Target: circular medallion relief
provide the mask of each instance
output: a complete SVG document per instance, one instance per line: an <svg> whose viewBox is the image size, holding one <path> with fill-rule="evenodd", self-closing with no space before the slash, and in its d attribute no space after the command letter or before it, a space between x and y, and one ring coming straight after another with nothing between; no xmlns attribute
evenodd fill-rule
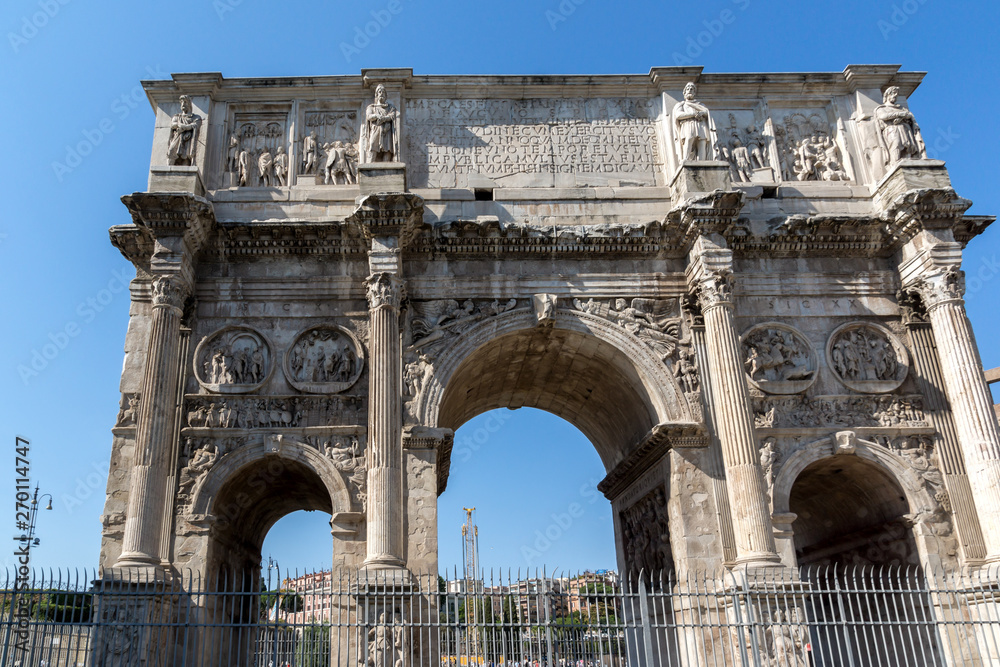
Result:
<svg viewBox="0 0 1000 667"><path fill-rule="evenodd" d="M265 383L271 372L273 357L270 344L262 334L246 326L228 326L201 340L194 354L195 376L201 386L211 392L225 394L253 392Z"/></svg>
<svg viewBox="0 0 1000 667"><path fill-rule="evenodd" d="M826 352L828 363L841 383L855 391L863 393L885 393L897 389L906 378L909 368L908 352L899 339L887 329L874 323L848 323L834 330L827 343Z"/></svg>
<svg viewBox="0 0 1000 667"><path fill-rule="evenodd" d="M775 322L767 322L752 327L741 336L741 344L745 371L749 381L755 387L769 394L794 394L806 390L816 380L818 365L817 354L805 336L790 326Z"/></svg>
<svg viewBox="0 0 1000 667"><path fill-rule="evenodd" d="M364 352L359 342L344 328L334 325L318 325L302 331L284 357L284 372L290 384L300 390L308 393L327 394L343 392L352 386L360 376L364 366Z"/></svg>

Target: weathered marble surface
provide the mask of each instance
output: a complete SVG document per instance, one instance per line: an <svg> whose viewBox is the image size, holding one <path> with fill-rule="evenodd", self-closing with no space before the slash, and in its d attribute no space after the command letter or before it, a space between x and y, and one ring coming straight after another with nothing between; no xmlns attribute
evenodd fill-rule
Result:
<svg viewBox="0 0 1000 667"><path fill-rule="evenodd" d="M607 471L599 487L612 503L620 569L674 568L681 572L872 558L851 545L862 535L881 535L892 544L880 555L951 567L1000 558L1000 437L962 302L961 253L993 218L968 216L942 162L923 158L916 120L905 104L923 76L890 66L851 66L839 74L705 74L698 68L654 68L648 75L508 77L418 76L405 69L364 70L360 76L228 80L217 74L181 74L144 84L156 111L149 191L124 198L134 222L111 228L111 240L136 267L121 389L105 512L103 566L255 567L265 532L282 514L302 508L330 512L333 562L340 568L379 568L406 586L410 575L437 572L436 497L472 450L453 431L486 409L532 406L566 417L592 441ZM816 502L840 478L835 511ZM868 515L855 498L870 498L879 510ZM681 129L695 152L679 153ZM173 122L195 116L197 130Z"/></svg>

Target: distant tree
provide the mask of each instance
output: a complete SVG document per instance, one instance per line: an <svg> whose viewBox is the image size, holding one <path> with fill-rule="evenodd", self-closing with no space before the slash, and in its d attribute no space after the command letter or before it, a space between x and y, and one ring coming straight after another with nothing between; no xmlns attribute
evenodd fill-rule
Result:
<svg viewBox="0 0 1000 667"><path fill-rule="evenodd" d="M36 618L40 618L59 623L85 623L90 621L92 609L92 595L84 592L60 591L47 591L39 596L33 611Z"/></svg>

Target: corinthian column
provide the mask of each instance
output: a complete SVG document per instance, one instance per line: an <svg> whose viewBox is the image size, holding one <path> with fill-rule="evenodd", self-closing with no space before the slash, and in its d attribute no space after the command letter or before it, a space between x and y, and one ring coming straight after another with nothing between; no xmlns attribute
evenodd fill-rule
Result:
<svg viewBox="0 0 1000 667"><path fill-rule="evenodd" d="M918 293L928 313L938 350L945 386L966 464L976 509L979 516L988 560L1000 560L1000 436L992 399L982 371L982 364L964 305L964 279L956 265L934 268L909 284L907 288Z"/></svg>
<svg viewBox="0 0 1000 667"><path fill-rule="evenodd" d="M735 328L732 295L733 277L731 251L702 236L695 243L691 253L688 273L689 285L698 297L704 318L711 400L726 473L738 563L750 565L772 565L780 561L776 548L765 481L760 465L754 425L738 336Z"/></svg>
<svg viewBox="0 0 1000 667"><path fill-rule="evenodd" d="M362 234L368 243L369 277L366 283L369 308L370 346L367 489L366 520L367 555L364 564L366 568L393 572L406 579L403 532L406 508L403 501L402 446L402 357L400 327L400 311L405 292L402 276L402 251L422 223L423 199L406 192L377 192L363 197L347 221Z"/></svg>
<svg viewBox="0 0 1000 667"><path fill-rule="evenodd" d="M364 565L378 567L400 567L404 564L402 544L402 416L400 308L404 293L403 282L389 271L371 274L367 282L370 325L370 368L367 490L367 556Z"/></svg>
<svg viewBox="0 0 1000 667"><path fill-rule="evenodd" d="M168 479L174 431L180 343L180 329L183 303L188 293L188 286L178 277L158 276L152 282L152 318L137 425L134 462L132 471L122 553L115 567L160 565L160 545Z"/></svg>

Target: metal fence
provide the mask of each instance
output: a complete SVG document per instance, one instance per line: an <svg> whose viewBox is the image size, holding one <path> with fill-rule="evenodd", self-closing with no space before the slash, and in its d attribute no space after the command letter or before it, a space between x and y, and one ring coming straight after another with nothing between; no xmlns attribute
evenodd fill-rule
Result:
<svg viewBox="0 0 1000 667"><path fill-rule="evenodd" d="M122 577L119 573L37 572L26 587L15 589L13 573L0 595L3 666L118 666L389 667L472 665L643 667L659 666L828 667L955 665L1000 665L1000 584L986 575L932 573L915 569L815 568L749 576L732 572L680 578L671 575L620 579L612 573L487 575L481 579L339 573L218 575L207 580L191 575Z"/></svg>

